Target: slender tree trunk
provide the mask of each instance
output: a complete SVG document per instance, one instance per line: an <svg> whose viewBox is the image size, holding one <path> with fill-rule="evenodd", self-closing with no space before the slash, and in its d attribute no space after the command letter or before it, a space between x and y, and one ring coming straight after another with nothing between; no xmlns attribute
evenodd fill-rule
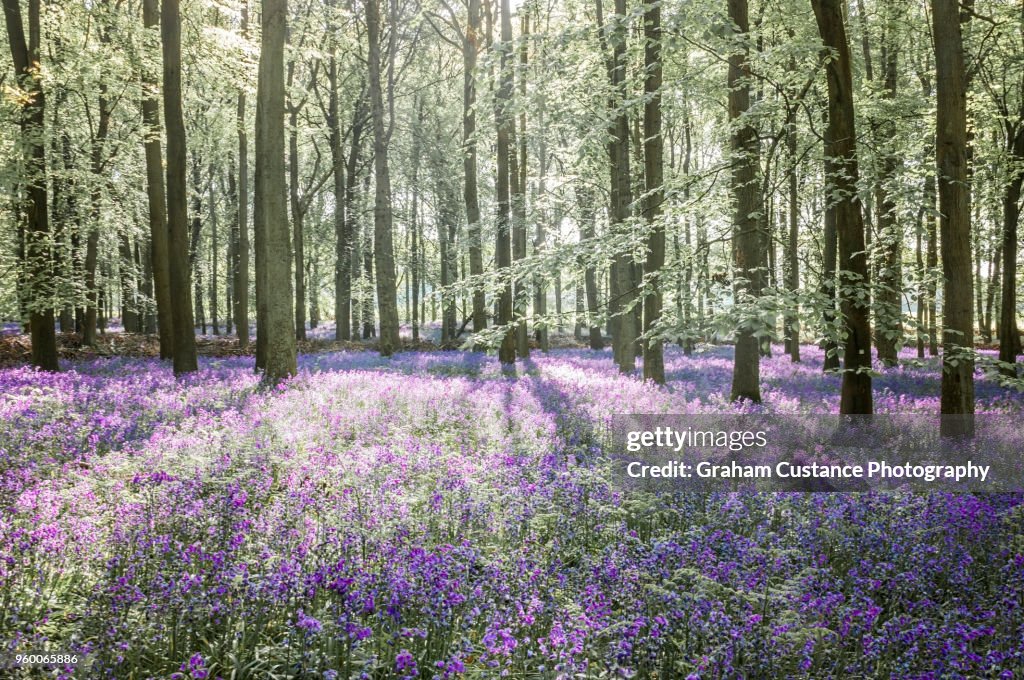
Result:
<svg viewBox="0 0 1024 680"><path fill-rule="evenodd" d="M384 107L381 80L380 14L378 0L365 1L369 57L369 88L374 139L375 195L374 220L374 256L376 263L376 284L380 321L379 349L382 356L390 356L400 345L392 225L392 200L387 142L384 119Z"/></svg>
<svg viewBox="0 0 1024 680"><path fill-rule="evenodd" d="M748 302L760 296L764 285L765 266L760 214L764 209L758 177L759 161L759 143L756 129L750 121L744 119L750 106L751 73L746 46L729 57L728 81L729 95L729 118L734 129L731 140L731 188L735 203L733 223L733 261L738 282L734 287L737 302ZM761 400L759 378L759 342L755 333L757 329L750 320L741 320L736 337L731 396L732 401L749 400L758 404ZM746 0L728 0L729 15L739 38L745 41L749 30L748 8Z"/></svg>
<svg viewBox="0 0 1024 680"><path fill-rule="evenodd" d="M597 322L599 311L599 295L596 269L591 259L587 259L584 270L584 286L589 333L588 337L590 350L602 350L604 346L604 340L600 326ZM592 254L596 249L596 241L595 224L596 214L595 207L597 199L595 192L582 183L577 183L575 190L580 216L581 239L588 244L588 251Z"/></svg>
<svg viewBox="0 0 1024 680"><path fill-rule="evenodd" d="M211 164L208 190L211 231L211 279L209 283L210 299L210 311L212 330L213 335L219 335L218 306L218 253L219 249L218 236L218 226L216 205L215 201L214 184L215 169Z"/></svg>
<svg viewBox="0 0 1024 680"><path fill-rule="evenodd" d="M163 56L164 112L167 142L166 185L169 273L174 344L173 367L176 375L198 370L189 270L189 241L187 219L187 189L186 182L187 166L185 129L182 109L180 0L163 0L161 8L161 28Z"/></svg>
<svg viewBox="0 0 1024 680"><path fill-rule="evenodd" d="M1015 364L1017 355L1021 353L1020 331L1017 325L1017 300L1016 287L1018 236L1018 223L1020 215L1020 202L1024 180L1024 165L1021 165L1004 190L1003 201L1002 250L1002 270L999 336L999 360L1007 364ZM1017 125L1006 122L1007 145L1013 158L1019 163L1024 164L1024 103L1022 103ZM1001 370L1005 375L1016 376L1016 367L1005 366Z"/></svg>
<svg viewBox="0 0 1024 680"><path fill-rule="evenodd" d="M237 215L238 207L238 194L235 173L235 159L233 155L228 158L229 160L226 176L227 194L231 207L228 228L228 239L226 257L227 270L225 277L225 322L226 334L231 335L234 331L234 286L237 267L237 248L239 232Z"/></svg>
<svg viewBox="0 0 1024 680"><path fill-rule="evenodd" d="M146 132L144 147L145 153L150 235L150 257L153 275L161 359L171 359L173 355L172 291L170 283L166 197L164 184L159 105L159 88L157 75L143 66L142 74L143 82L142 116ZM160 19L159 0L143 0L143 25L148 29L158 29Z"/></svg>
<svg viewBox="0 0 1024 680"><path fill-rule="evenodd" d="M134 266L133 248L130 237L126 230L122 229L118 235L119 275L121 302L121 316L124 333L140 333L140 318L136 293L136 274Z"/></svg>
<svg viewBox="0 0 1024 680"><path fill-rule="evenodd" d="M938 356L937 286L938 266L938 214L936 204L937 195L936 178L934 172L928 172L925 179L925 213L927 222L927 244L926 261L928 281L927 286L927 300L929 351L930 356Z"/></svg>
<svg viewBox="0 0 1024 680"><path fill-rule="evenodd" d="M416 126L413 133L411 158L412 162L412 173L411 178L412 188L410 228L411 246L409 267L410 287L408 292L411 299L411 321L413 342L420 342L419 295L420 277L419 258L420 260L419 225L420 182L419 169L422 158L422 136L424 132L423 125L425 116L423 98L417 97L415 101L416 119Z"/></svg>
<svg viewBox="0 0 1024 680"><path fill-rule="evenodd" d="M526 132L526 118L525 109L521 109L519 118L520 128L517 133L514 122L511 127L509 168L511 188L512 234L512 262L519 262L527 258L526 195L527 147ZM515 330L517 355L521 358L528 358L530 353L527 323L526 318L530 295L528 280L522 276L516 276L514 282L514 315L518 322ZM529 27L524 5L522 9L521 33L522 45L520 52L518 86L521 97L525 98L525 75L527 60L525 39L529 31Z"/></svg>
<svg viewBox="0 0 1024 680"><path fill-rule="evenodd" d="M244 89L240 89L237 96L236 119L238 142L238 184L236 262L234 272L234 319L240 348L246 348L249 343L249 249L248 212L248 147L246 119L246 97ZM248 31L248 0L243 0L241 11L241 29L244 36Z"/></svg>
<svg viewBox="0 0 1024 680"><path fill-rule="evenodd" d="M839 370L841 366L835 324L837 303L836 276L838 253L838 234L836 201L830 198L826 191L823 221L823 267L821 287L820 291L824 306L823 316L824 336L823 348L825 352L823 371L827 373ZM824 165L825 182L830 184L835 174L834 164L828 154L831 146L829 139L829 132L826 128L824 143L825 148Z"/></svg>
<svg viewBox="0 0 1024 680"><path fill-rule="evenodd" d="M871 338L868 305L855 293L869 289L869 273L866 254L863 217L857 194L858 169L850 53L843 18L841 1L837 0L811 0L822 41L837 56L826 64L828 88L828 152L834 171L829 181L832 191L826 195L837 195L836 218L838 239L839 299L846 329L840 408L841 414L870 414L873 410L873 398L871 386Z"/></svg>
<svg viewBox="0 0 1024 680"><path fill-rule="evenodd" d="M881 162L881 174L875 193L878 215L877 222L878 226L877 239L882 260L877 272L875 304L876 314L875 342L879 360L886 366L896 366L898 362L898 351L902 344L902 250L903 234L896 216L896 203L887 185L896 179L897 162L895 149L888 148L896 134L894 120L885 120L880 123L880 142L885 150ZM886 99L895 100L897 92L898 46L891 34L894 29L890 26L886 29L891 33L882 51L885 86L883 92Z"/></svg>
<svg viewBox="0 0 1024 680"><path fill-rule="evenodd" d="M665 372L662 340L657 337L651 337L662 314L662 283L660 279L665 260L665 228L661 216L664 197L663 180L663 145L661 113L662 60L661 55L661 19L660 4L648 4L644 17L645 57L644 153L646 192L645 209L647 219L651 229L647 244L648 251L645 271L651 291L644 293L644 332L647 336L643 343L644 377L658 384L665 384Z"/></svg>
<svg viewBox="0 0 1024 680"><path fill-rule="evenodd" d="M795 120L791 120L787 127L786 140L790 166L788 174L788 213L789 229L786 244L786 287L789 293L794 296L794 308L786 317L784 333L788 352L792 362L800 362L800 309L795 297L800 289L799 243L799 211L797 139L797 130Z"/></svg>
<svg viewBox="0 0 1024 680"><path fill-rule="evenodd" d="M941 414L974 414L973 349L974 329L970 242L971 236L970 191L967 162L967 110L965 73L959 2L955 0L932 0L933 27L935 40L937 108L936 131L936 153L943 276L943 366L941 392ZM972 431L957 422L943 421L943 436Z"/></svg>
<svg viewBox="0 0 1024 680"><path fill-rule="evenodd" d="M289 112L289 153L288 175L289 181L289 198L293 228L295 303L294 310L296 339L306 340L306 312L305 308L306 288L304 265L305 258L304 249L304 211L299 193L298 113L294 105Z"/></svg>
<svg viewBox="0 0 1024 680"><path fill-rule="evenodd" d="M257 281L262 277L265 287L256 293L259 306L261 297L265 298L263 323L258 325L257 340L265 338L264 382L272 385L296 373L296 345L291 274L292 256L287 217L285 154L285 108L284 45L286 33L287 0L263 0L261 21L262 41L259 63L255 145L256 149L255 170L256 232L264 237L257 242L257 255L263 254L257 261Z"/></svg>
<svg viewBox="0 0 1024 680"><path fill-rule="evenodd" d="M626 57L627 39L627 0L615 0L615 11L608 39L611 51L606 64L611 90L608 106L613 119L609 127L608 144L610 183L610 231L613 236L626 236L625 226L631 215L632 195L629 140L630 135L628 115L624 105L627 94L626 70L628 62ZM609 282L609 316L613 338L613 353L620 372L629 373L635 371L636 340L639 335L633 305L636 297L633 254L628 251L616 253L612 264ZM596 7L597 19L603 42L604 20L602 3L598 0ZM604 54L609 55L609 47L602 44Z"/></svg>
<svg viewBox="0 0 1024 680"><path fill-rule="evenodd" d="M681 315L683 322L685 336L682 343L684 355L691 356L694 349L696 331L694 321L695 310L693 285L694 281L694 264L696 253L694 249L693 236L694 221L687 215L684 226L685 262L677 264L682 270L682 289L677 291L677 306L682 306ZM684 114L683 131L683 139L684 145L682 157L684 184L684 200L688 202L690 198L690 187L689 180L691 171L694 170L692 136L692 124L688 112ZM702 294L699 283L696 294L700 304L698 318L703 314ZM681 255L677 251L676 257L677 263Z"/></svg>
<svg viewBox="0 0 1024 680"><path fill-rule="evenodd" d="M201 332L205 336L207 329L203 299L202 263L200 256L200 251L202 232L202 200L200 190L201 180L200 161L193 151L192 158L192 180L194 189L192 195L192 215L189 257L189 261L192 272L194 287L195 321L201 328Z"/></svg>
<svg viewBox="0 0 1024 680"><path fill-rule="evenodd" d="M511 9L509 0L500 0L501 8L500 80L498 90L495 96L495 105L497 136L497 178L496 185L497 213L496 265L501 275L506 278L500 292L497 307L498 325L507 328L499 349L499 362L506 367L514 365L516 354L516 330L511 326L514 306L511 273L512 246L510 225L512 218L510 188L510 145L515 123L510 110L513 86Z"/></svg>
<svg viewBox="0 0 1024 680"><path fill-rule="evenodd" d="M924 283L925 273L923 250L923 232L924 228L923 221L925 210L922 205L918 210L915 228L915 260L917 281L916 318L916 334L917 358L921 359L925 358L925 338L924 334L927 320L927 289Z"/></svg>
<svg viewBox="0 0 1024 680"><path fill-rule="evenodd" d="M483 266L481 220L478 193L476 128L476 67L479 50L480 14L480 0L468 0L468 13L463 52L463 129L464 201L466 211L470 274L473 278L481 277L484 271ZM487 327L485 291L478 284L473 286L473 328L475 333Z"/></svg>
<svg viewBox="0 0 1024 680"><path fill-rule="evenodd" d="M28 298L32 364L42 370L59 371L53 310L49 293L53 275L47 207L46 157L44 128L45 124L45 98L36 64L40 62L40 0L29 0L29 40L26 42L19 0L2 0L8 37L16 78L20 87L32 95L27 99L22 112L21 131L26 143L24 154L28 174L22 184L27 187L27 222L24 228L29 290Z"/></svg>

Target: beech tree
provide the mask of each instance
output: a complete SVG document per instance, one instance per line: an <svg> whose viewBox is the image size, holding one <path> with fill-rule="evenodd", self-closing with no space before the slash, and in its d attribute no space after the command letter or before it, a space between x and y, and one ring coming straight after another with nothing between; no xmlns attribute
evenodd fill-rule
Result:
<svg viewBox="0 0 1024 680"><path fill-rule="evenodd" d="M836 0L811 0L822 41L830 53L826 58L826 72L828 91L828 147L826 151L830 166L826 180L830 190L825 193L835 202L835 216L838 241L838 292L844 327L843 364L840 410L842 414L870 414L873 410L873 398L871 386L871 338L868 306L863 295L869 283L869 272L866 260L863 217L857 192L858 170L851 62L841 3Z"/></svg>
<svg viewBox="0 0 1024 680"><path fill-rule="evenodd" d="M296 372L296 346L291 279L291 247L287 215L285 161L285 99L284 48L286 32L287 0L263 0L261 18L262 46L260 52L256 115L255 166L254 188L256 200L255 229L257 236L257 281L262 277L263 285L257 289L257 304L264 307L263 318L257 321L257 342L264 342L265 359L262 367L265 381L273 385Z"/></svg>
<svg viewBox="0 0 1024 680"><path fill-rule="evenodd" d="M974 324L973 307L974 285L971 267L971 197L968 179L967 146L967 92L960 10L957 0L932 0L932 8L936 72L936 156L943 283L943 308L941 410L942 414L974 414L974 361L971 351L974 345Z"/></svg>
<svg viewBox="0 0 1024 680"><path fill-rule="evenodd" d="M166 189L168 232L168 261L171 302L172 330L174 341L173 361L174 373L178 375L198 370L189 266L189 237L187 227L186 136L182 106L181 54L181 21L179 0L161 0L161 31L163 58L163 105L167 140Z"/></svg>
<svg viewBox="0 0 1024 680"><path fill-rule="evenodd" d="M22 182L27 188L27 203L25 207L25 256L28 274L26 278L33 365L47 371L59 371L56 345L55 320L49 294L52 262L49 243L49 227L46 177L47 173L44 131L46 110L45 95L40 85L40 45L41 37L39 0L29 0L29 32L27 41L19 0L4 0L3 6L8 39L18 87L24 92L20 123L23 141L22 165L24 174Z"/></svg>
<svg viewBox="0 0 1024 680"><path fill-rule="evenodd" d="M728 0L729 16L735 27L736 44L729 58L728 80L729 98L729 118L733 128L731 139L731 188L735 201L732 242L733 258L737 279L735 289L737 301L748 304L759 296L764 288L765 272L764 256L766 241L762 232L760 214L763 204L758 177L759 157L758 131L748 116L750 104L751 71L748 58L749 22L747 0ZM757 322L748 318L740 321L736 339L731 397L733 401L746 399L756 403L761 401L759 378L760 353Z"/></svg>

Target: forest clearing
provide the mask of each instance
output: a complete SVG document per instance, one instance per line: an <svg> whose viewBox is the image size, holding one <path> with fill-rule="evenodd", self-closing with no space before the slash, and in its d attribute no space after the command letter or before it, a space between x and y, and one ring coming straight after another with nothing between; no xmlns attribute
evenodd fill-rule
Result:
<svg viewBox="0 0 1024 680"><path fill-rule="evenodd" d="M0 677L9 678L225 680L730 678L1024 678L1024 374L1021 369L1020 220L1024 182L1024 5L1006 0L0 0ZM637 451L618 446L624 419L682 418L779 424L779 428L695 430L727 445L682 445L662 459L650 425L629 426ZM690 463L725 482L684 485ZM772 487L767 480L779 468L807 478ZM865 483L855 456L892 483ZM631 468L655 482L630 485Z"/></svg>

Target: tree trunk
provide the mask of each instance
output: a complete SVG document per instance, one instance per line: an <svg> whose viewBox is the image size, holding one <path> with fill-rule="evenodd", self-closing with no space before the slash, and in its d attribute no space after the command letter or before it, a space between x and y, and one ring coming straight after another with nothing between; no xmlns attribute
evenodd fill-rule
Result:
<svg viewBox="0 0 1024 680"><path fill-rule="evenodd" d="M150 256L153 276L161 359L172 359L174 341L168 247L168 232L161 139L161 127L159 111L159 88L157 75L143 66L142 76L143 82L142 116L146 133L144 145L145 155L150 234ZM143 25L148 29L158 28L160 19L159 0L143 0Z"/></svg>
<svg viewBox="0 0 1024 680"><path fill-rule="evenodd" d="M824 306L823 316L824 336L823 348L825 353L822 370L827 373L839 370L841 365L835 326L837 299L837 295L835 282L838 253L837 215L836 202L826 193L823 221L823 264L822 279L820 291ZM824 133L825 154L824 159L824 177L828 184L835 175L834 165L829 155L829 132L827 127Z"/></svg>
<svg viewBox="0 0 1024 680"><path fill-rule="evenodd" d="M29 40L26 42L19 0L2 0L16 79L20 87L32 95L25 102L21 120L21 131L27 147L24 152L28 174L23 183L27 188L27 223L25 227L25 252L28 263L28 298L32 364L42 370L59 371L53 311L49 293L53 277L47 206L46 157L44 128L45 124L45 99L36 65L40 60L40 0L29 0Z"/></svg>
<svg viewBox="0 0 1024 680"><path fill-rule="evenodd" d="M284 45L286 33L287 0L264 0L261 19L262 39L259 64L256 118L255 197L257 209L254 216L257 234L264 237L257 242L257 255L263 254L257 261L257 281L262 277L264 288L257 292L257 305L264 298L264 323L258 323L257 340L265 338L264 382L272 385L296 373L296 340L292 305L294 301L291 276L292 257L287 217L285 153L285 110Z"/></svg>
<svg viewBox="0 0 1024 680"><path fill-rule="evenodd" d="M374 140L375 195L374 218L374 255L376 267L376 284L380 321L379 349L382 356L390 356L400 345L392 225L392 201L388 155L388 144L384 121L384 107L381 80L380 14L377 0L369 0L365 2L368 40L369 89Z"/></svg>
<svg viewBox="0 0 1024 680"><path fill-rule="evenodd" d="M510 139L511 151L509 166L511 189L512 233L512 258L514 262L519 262L527 258L526 191L527 157L526 122L525 109L521 109L518 133L513 123ZM528 280L519 274L514 281L514 315L518 321L516 329L516 351L519 358L528 358L530 353L527 323L526 318L530 295ZM517 85L521 96L525 100L525 74L528 56L526 50L529 27L524 5L522 9L521 32L520 67Z"/></svg>
<svg viewBox="0 0 1024 680"><path fill-rule="evenodd" d="M203 335L207 334L207 330L203 300L202 264L200 260L200 250L202 231L202 220L201 216L202 200L200 191L201 175L199 159L193 151L192 158L192 181L194 189L192 195L192 212L189 259L194 285L195 321L200 327Z"/></svg>
<svg viewBox="0 0 1024 680"><path fill-rule="evenodd" d="M1024 165L1021 165L1004 190L1003 202L1002 257L1002 272L999 335L999 360L1008 364L1015 364L1017 355L1021 353L1020 332L1017 325L1016 292L1018 222L1020 214L1020 202L1024 177ZM1006 122L1007 145L1013 159L1018 163L1024 163L1024 103L1022 103L1019 117L1016 125ZM1004 366L1001 370L1005 375L1016 377L1016 366Z"/></svg>
<svg viewBox="0 0 1024 680"><path fill-rule="evenodd" d="M629 141L630 136L628 115L624 104L627 94L626 69L627 15L626 0L615 0L615 15L609 37L611 53L606 58L606 67L611 87L608 107L612 117L608 132L608 149L610 180L610 231L613 236L625 236L626 223L631 216L632 195ZM639 334L636 322L636 314L632 307L636 297L633 255L628 249L615 255L610 271L608 308L613 335L613 353L620 372L631 373L635 370L636 340ZM598 0L596 12L603 43L604 20L602 3ZM602 44L604 54L609 54L608 46Z"/></svg>
<svg viewBox="0 0 1024 680"><path fill-rule="evenodd" d="M733 290L738 303L749 303L761 295L764 284L765 269L761 214L764 208L758 177L759 165L759 145L757 130L749 120L744 120L750 105L751 72L746 47L729 56L728 82L729 94L729 116L733 131L731 138L731 188L734 202L733 235L733 260L737 282ZM761 399L759 380L759 342L754 321L742 318L736 334L731 397L732 401L747 400L759 403ZM741 40L746 41L749 30L748 8L746 0L728 0L729 15Z"/></svg>
<svg viewBox="0 0 1024 680"><path fill-rule="evenodd" d="M476 116L476 67L479 50L480 12L480 0L468 0L468 14L463 51L463 130L464 200L466 212L470 273L475 279L483 275L482 235L481 231L477 171ZM487 323L485 291L477 283L473 288L473 332L485 330Z"/></svg>
<svg viewBox="0 0 1024 680"><path fill-rule="evenodd" d="M661 105L662 67L661 50L661 19L660 4L648 4L644 17L645 62L644 149L645 177L647 197L645 201L646 217L651 229L647 244L648 251L645 270L651 290L644 293L644 332L647 336L643 343L644 378L665 385L665 372L662 340L658 337L651 337L662 314L661 275L665 260L665 228L661 216L664 197L663 180L663 147Z"/></svg>
<svg viewBox="0 0 1024 680"><path fill-rule="evenodd" d="M289 116L289 144L288 158L289 198L293 228L294 260L295 307L294 305L296 340L306 340L306 312L305 308L306 288L304 265L304 209L300 200L299 191L298 114L297 108L291 106Z"/></svg>
<svg viewBox="0 0 1024 680"><path fill-rule="evenodd" d="M828 88L828 155L833 166L829 183L832 189L825 194L839 196L835 207L838 241L839 292L840 305L846 327L840 409L841 414L870 414L874 410L871 383L871 337L868 307L856 292L869 290L869 272L865 254L864 224L857 192L858 169L850 53L842 13L842 3L838 0L811 0L822 41L838 57L828 61L826 68Z"/></svg>
<svg viewBox="0 0 1024 680"><path fill-rule="evenodd" d="M181 31L180 0L163 0L161 8L161 30L163 55L164 111L167 142L166 191L168 226L168 250L174 347L173 366L176 375L198 370L189 269L189 238L187 228L186 143L182 104L181 61Z"/></svg>
<svg viewBox="0 0 1024 680"><path fill-rule="evenodd" d="M876 317L875 342L879 360L886 366L890 367L898 365L898 352L902 344L902 249L903 237L893 195L889 191L888 184L896 179L897 162L896 149L890 148L896 136L895 121L890 118L879 122L879 143L882 149L881 170L875 194L878 211L877 223L878 227L877 236L881 261L877 271L875 306ZM886 27L887 38L882 45L882 66L884 74L884 98L890 101L895 100L897 92L898 43L894 35L895 29L891 21Z"/></svg>
<svg viewBox="0 0 1024 680"><path fill-rule="evenodd" d="M967 109L964 59L958 1L954 0L932 0L933 26L935 41L937 107L936 130L936 150L943 277L943 366L941 390L941 414L974 414L973 349L974 323L970 242L971 238L970 187L968 183L967 150ZM943 421L943 435L964 433L961 423Z"/></svg>
<svg viewBox="0 0 1024 680"><path fill-rule="evenodd" d="M218 225L214 189L215 168L211 164L209 172L209 184L208 188L211 231L211 279L209 283L210 299L210 311L212 330L213 335L219 335L218 306L218 252L219 248L218 237Z"/></svg>
<svg viewBox="0 0 1024 680"><path fill-rule="evenodd" d="M236 119L238 142L238 156L239 160L238 175L237 234L234 275L234 319L240 348L246 348L249 343L249 250L248 213L248 147L246 119L246 97L244 89L240 89L237 96ZM241 29L244 36L248 32L248 0L243 0L241 11Z"/></svg>
<svg viewBox="0 0 1024 680"><path fill-rule="evenodd" d="M799 211L797 137L796 121L791 119L786 131L786 141L790 164L788 175L788 234L786 244L786 267L785 284L789 293L794 296L794 308L786 317L784 334L788 352L793 363L800 362L800 309L796 297L800 288L799 245Z"/></svg>
<svg viewBox="0 0 1024 680"><path fill-rule="evenodd" d="M509 110L513 91L512 52L512 32L509 0L501 0L500 82L495 98L495 105L497 136L497 169L496 192L497 207L496 224L497 229L495 259L499 274L506 277L498 298L497 323L506 329L499 350L499 362L506 367L514 365L516 353L516 330L511 326L513 314L513 292L510 268L512 253L510 222L511 218L510 175L510 140L515 123Z"/></svg>

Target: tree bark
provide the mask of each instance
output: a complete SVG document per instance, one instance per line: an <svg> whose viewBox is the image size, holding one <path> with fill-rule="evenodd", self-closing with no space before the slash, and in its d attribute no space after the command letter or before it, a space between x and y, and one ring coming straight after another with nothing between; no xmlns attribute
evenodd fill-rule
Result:
<svg viewBox="0 0 1024 680"><path fill-rule="evenodd" d="M176 376L198 370L189 271L189 238L187 229L186 142L182 105L181 60L181 31L180 0L163 0L161 8L161 29L163 56L164 114L167 140L166 189L168 228L168 250L174 347L173 365Z"/></svg>
<svg viewBox="0 0 1024 680"><path fill-rule="evenodd" d="M238 237L236 243L234 275L234 318L239 347L245 349L249 343L249 257L248 204L248 146L246 118L246 97L244 89L240 89L237 96L236 117L238 144L238 186L237 223ZM243 0L241 10L241 32L246 36L248 29L248 0Z"/></svg>
<svg viewBox="0 0 1024 680"><path fill-rule="evenodd" d="M746 117L750 104L751 72L746 45L729 56L728 82L729 96L729 116L733 132L731 138L731 187L734 203L732 246L736 283L734 293L738 303L749 303L761 295L765 278L764 245L761 215L764 205L758 173L760 163L757 130ZM755 320L741 319L736 333L731 399L760 402L759 367L760 353ZM747 0L728 0L729 15L741 40L747 41L749 32Z"/></svg>
<svg viewBox="0 0 1024 680"><path fill-rule="evenodd" d="M811 0L822 41L834 56L826 64L828 91L828 155L831 160L833 173L827 180L832 189L825 194L839 197L835 207L838 240L839 294L840 306L846 326L840 408L841 414L870 414L873 410L873 398L871 386L871 338L868 306L856 292L869 290L869 272L865 252L865 234L863 218L857 194L858 175L853 94L850 53L842 13L842 3L838 0Z"/></svg>
<svg viewBox="0 0 1024 680"><path fill-rule="evenodd" d="M203 301L202 264L200 260L200 249L202 233L202 195L200 191L201 181L200 161L194 151L192 157L192 183L194 188L192 195L192 212L189 254L189 262L192 273L195 316L194 321L200 328L203 335L207 334L207 328Z"/></svg>
<svg viewBox="0 0 1024 680"><path fill-rule="evenodd" d="M294 265L295 303L294 307L296 340L306 340L306 312L305 308L306 288L304 265L305 261L304 248L304 208L300 199L299 190L298 112L294 104L289 110L288 157L289 200L292 220L294 249Z"/></svg>
<svg viewBox="0 0 1024 680"><path fill-rule="evenodd" d="M169 269L167 212L163 170L158 76L143 67L142 76L143 84L142 115L146 133L144 145L149 213L150 241L150 257L153 276L160 350L160 358L164 360L171 359L173 355L173 342L172 295ZM143 22L147 29L159 28L160 15L159 0L143 0Z"/></svg>
<svg viewBox="0 0 1024 680"><path fill-rule="evenodd" d="M631 215L632 194L629 139L630 135L628 116L624 104L627 94L626 71L627 13L626 0L616 0L613 24L609 33L611 55L606 57L606 67L611 87L608 109L611 116L608 139L610 206L610 231L612 235L625 236L625 226ZM613 338L613 355L621 373L632 373L635 369L638 331L636 313L632 308L636 297L633 255L628 250L615 254L610 272L608 309ZM597 20L601 31L605 31L602 3L598 0L596 7ZM603 52L608 56L609 52L602 36Z"/></svg>
<svg viewBox="0 0 1024 680"><path fill-rule="evenodd" d="M902 344L903 331L902 320L902 230L896 215L896 203L887 185L896 179L897 162L896 149L892 148L896 135L895 121L891 117L879 121L878 140L882 154L880 176L874 193L878 210L877 225L877 239L881 262L877 269L875 304L876 319L875 342L879 360L886 366L891 367L898 364L898 351ZM883 97L891 103L897 96L899 44L895 35L896 27L893 7L884 9L888 17L881 53L884 82Z"/></svg>
<svg viewBox="0 0 1024 680"><path fill-rule="evenodd" d="M526 196L527 150L525 109L520 110L518 133L513 123L510 141L511 148L509 167L511 190L512 232L512 260L518 263L527 257ZM516 328L516 351L519 358L528 358L530 354L528 331L526 318L530 295L528 279L518 274L514 281L514 315L518 322ZM517 85L521 97L525 98L525 73L527 62L526 43L529 27L524 5L520 11L524 13L521 22L521 45L519 62L520 66Z"/></svg>
<svg viewBox="0 0 1024 680"><path fill-rule="evenodd" d="M665 228L661 216L664 197L663 178L663 148L661 102L662 70L661 43L661 9L658 3L648 4L644 17L645 61L644 154L646 191L645 212L651 231L648 237L645 273L651 290L644 293L644 332L647 337L643 342L644 378L665 385L663 342L660 337L651 337L662 314L661 276L665 261Z"/></svg>
<svg viewBox="0 0 1024 680"><path fill-rule="evenodd" d="M598 286L596 269L591 259L587 258L584 267L584 282L583 289L585 296L586 311L588 320L588 338L590 350L602 350L604 346L604 340L600 326L597 322L599 311ZM597 201L596 193L580 181L576 184L575 191L580 216L579 223L581 240L586 244L590 253L594 253L596 246L595 220L596 216L595 206Z"/></svg>
<svg viewBox="0 0 1024 680"><path fill-rule="evenodd" d="M261 279L262 266L263 289L257 291L257 304L263 296L265 313L263 323L258 325L257 340L265 338L264 382L272 385L296 373L296 345L291 274L292 258L287 216L285 153L285 108L284 45L286 33L287 0L264 0L261 19L262 41L259 63L255 145L256 149L255 167L256 233L264 235L257 243L257 255L263 252L257 263L257 280Z"/></svg>
<svg viewBox="0 0 1024 680"><path fill-rule="evenodd" d="M1024 180L1024 165L1020 165L1009 183L1004 190L1003 202L1002 255L1002 271L999 334L999 360L1007 364L1015 364L1017 355L1021 353L1020 331L1017 325L1017 304L1016 285L1018 240L1018 223L1020 215L1020 202ZM1019 117L1016 125L1006 122L1007 146L1013 160L1020 164L1024 164L1024 103L1022 103ZM1005 374L1015 378L1016 367L1005 366L1000 370Z"/></svg>
<svg viewBox="0 0 1024 680"><path fill-rule="evenodd" d="M507 367L514 364L516 355L516 329L511 326L513 315L513 290L510 270L511 266L512 251L510 223L512 218L510 190L510 140L515 123L509 109L513 90L512 53L512 32L509 0L500 0L501 8L500 79L498 91L495 96L495 105L497 136L497 171L496 190L497 208L496 223L497 229L495 259L499 274L505 277L497 304L498 325L506 328L498 353L500 363Z"/></svg>
<svg viewBox="0 0 1024 680"><path fill-rule="evenodd" d="M219 248L218 237L218 226L214 187L215 168L211 165L209 171L209 177L208 194L211 230L211 246L210 250L211 260L211 279L209 283L210 299L210 308L212 331L213 335L219 335L218 306L218 252Z"/></svg>
<svg viewBox="0 0 1024 680"><path fill-rule="evenodd" d="M799 291L800 274L799 257L799 209L797 143L796 121L791 119L787 127L786 138L787 150L789 158L788 187L788 236L786 242L786 263L785 284L789 293L794 296L794 308L786 317L784 328L786 347L792 362L800 362L800 311L796 296Z"/></svg>
<svg viewBox="0 0 1024 680"><path fill-rule="evenodd" d="M374 220L374 256L376 268L376 284L380 321L379 351L382 356L389 356L400 347L393 237L392 195L388 162L388 146L384 120L384 107L381 80L380 14L378 0L369 0L365 2L368 42L369 88L374 141L375 193Z"/></svg>
<svg viewBox="0 0 1024 680"><path fill-rule="evenodd" d="M483 266L481 221L478 191L476 127L476 80L477 56L479 52L480 10L480 0L468 0L468 11L467 24L463 44L463 131L464 201L466 211L470 274L475 280L484 274ZM487 325L486 301L484 289L478 284L473 287L472 313L474 333L483 330Z"/></svg>
<svg viewBox="0 0 1024 680"><path fill-rule="evenodd" d="M936 152L943 278L943 367L941 389L941 414L974 414L973 349L974 324L973 311L973 284L970 247L971 231L970 198L967 161L967 109L965 73L959 2L955 0L932 0L933 26L935 41L937 108L936 129ZM960 422L943 420L943 435L962 433Z"/></svg>

